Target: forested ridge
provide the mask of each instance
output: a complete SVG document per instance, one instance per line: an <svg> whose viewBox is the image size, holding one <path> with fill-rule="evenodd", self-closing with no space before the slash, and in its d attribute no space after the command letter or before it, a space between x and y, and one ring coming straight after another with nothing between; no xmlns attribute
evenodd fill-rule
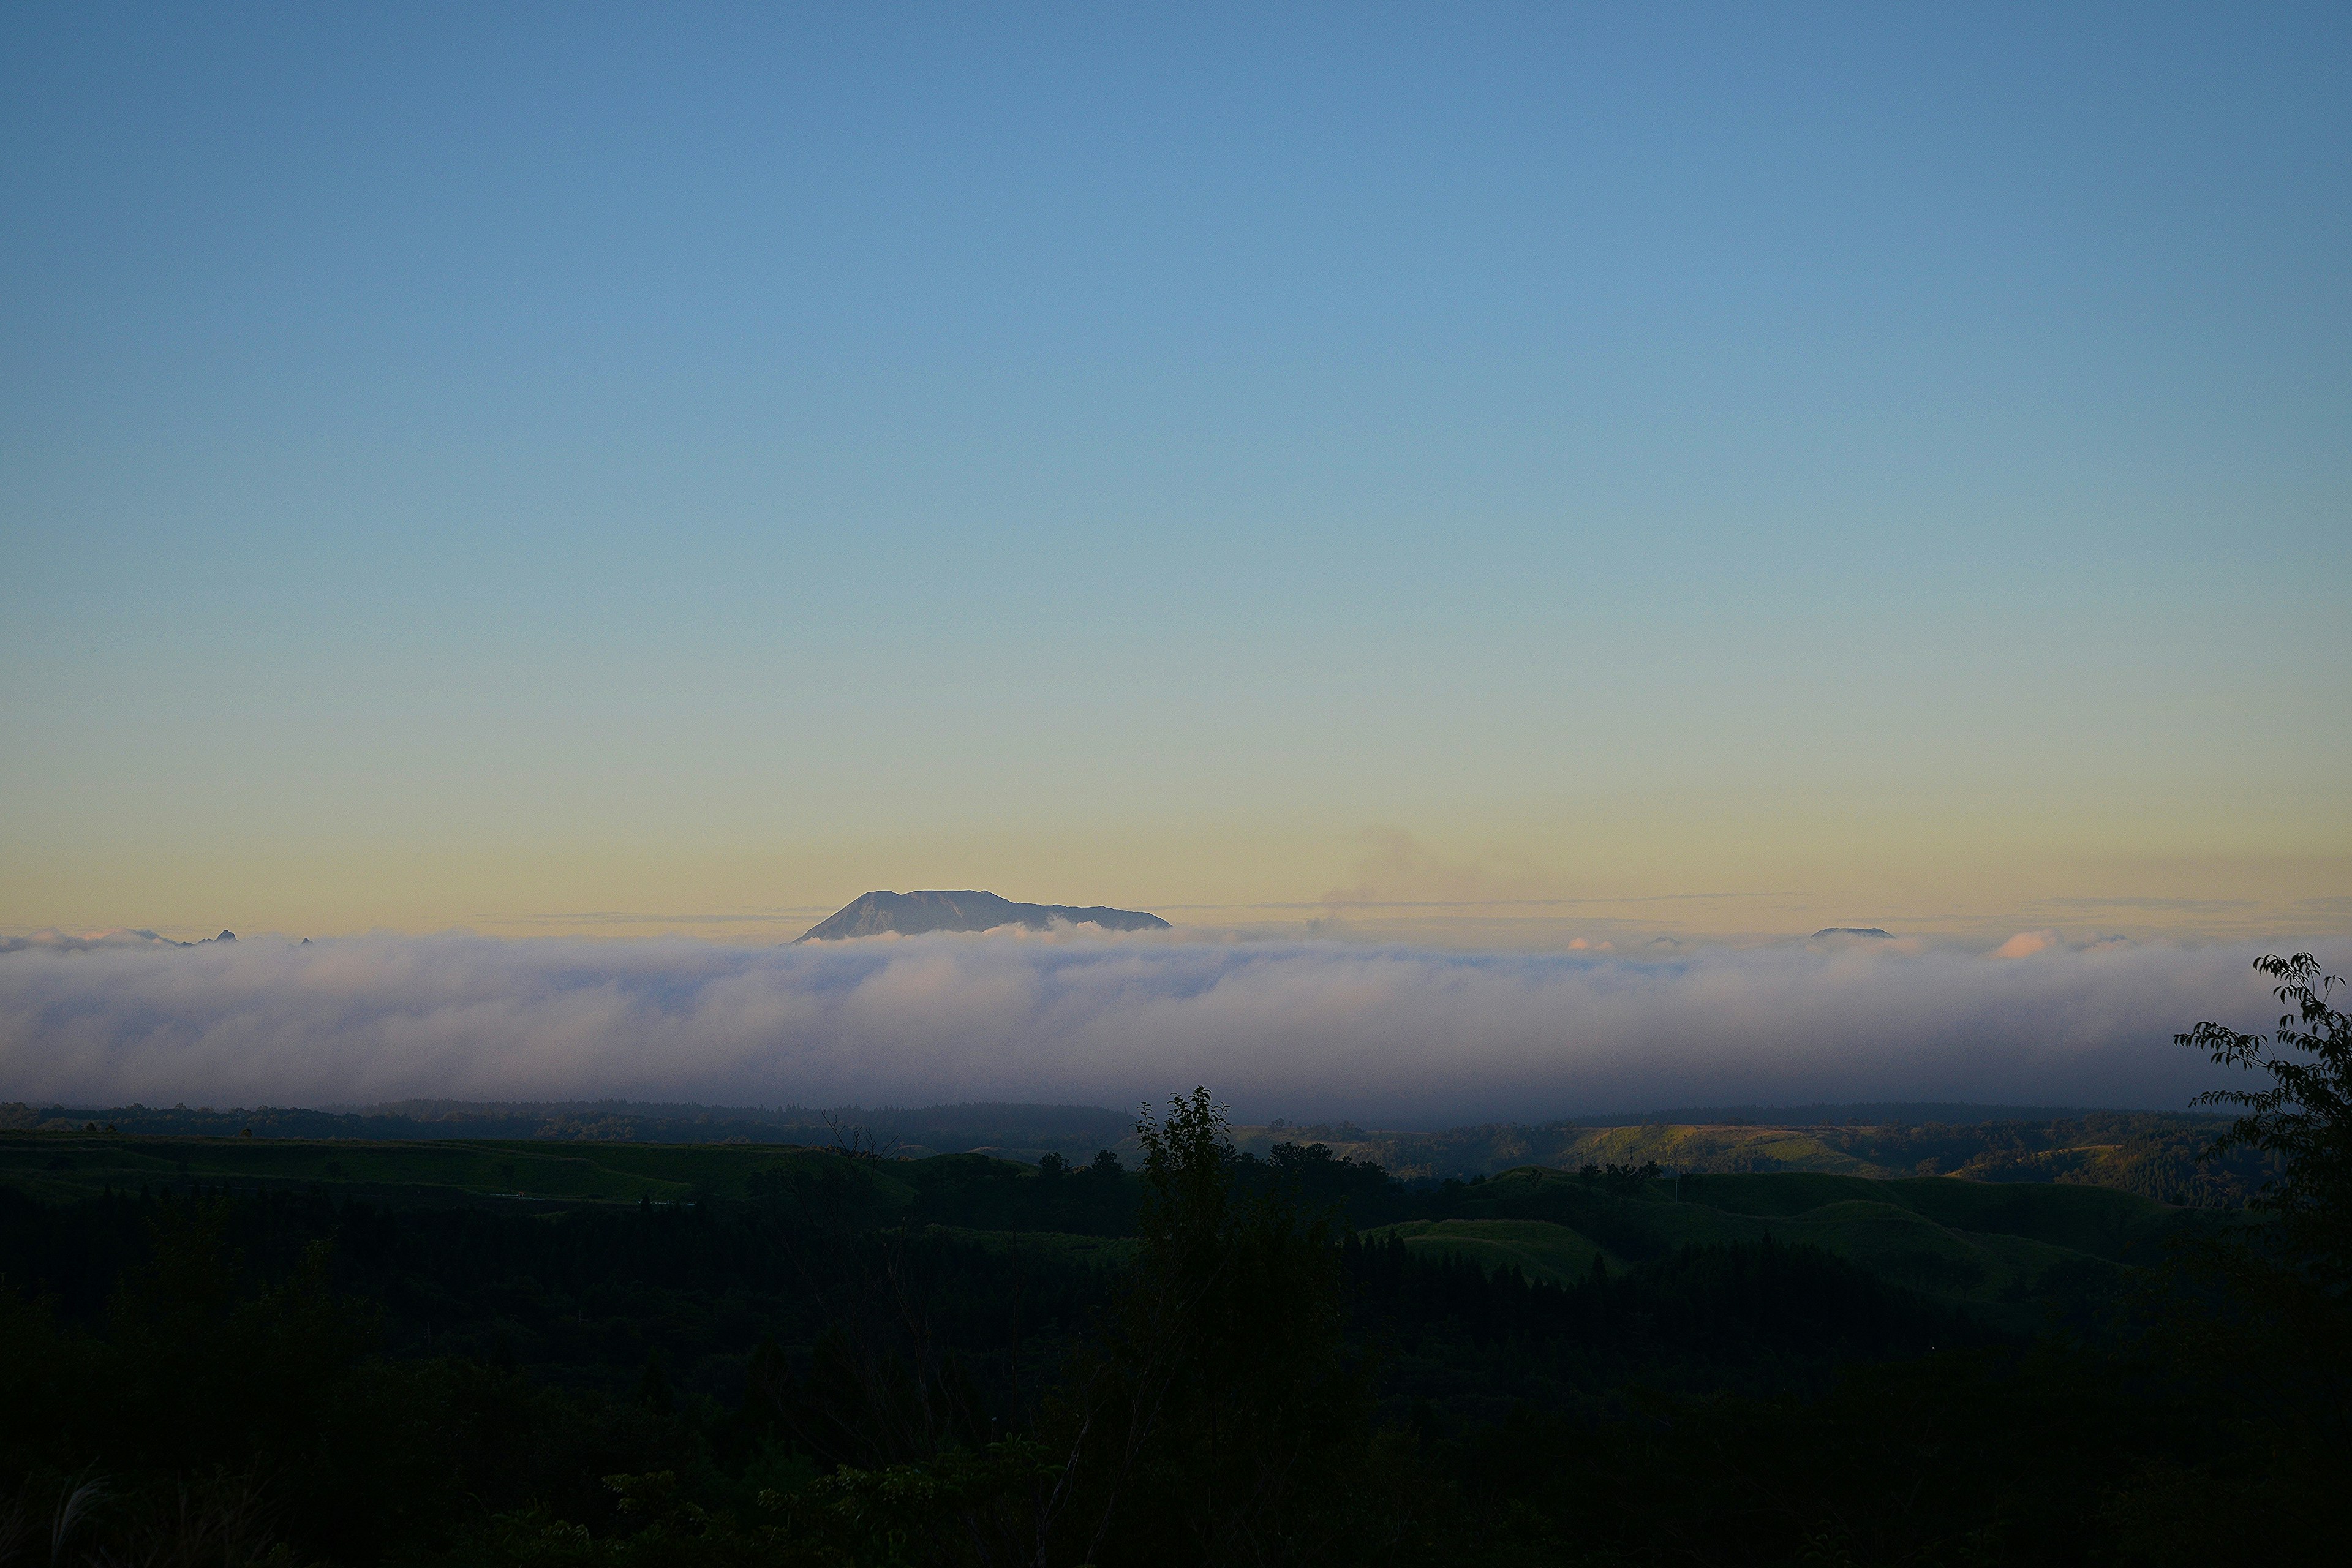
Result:
<svg viewBox="0 0 2352 1568"><path fill-rule="evenodd" d="M2245 1203L2277 1169L2276 1161L2250 1149L2206 1158L2227 1118L2199 1113L1879 1105L1681 1112L1666 1117L1467 1126L1433 1132L1371 1131L1350 1124L1234 1127L1236 1147L1265 1156L1276 1146L1320 1144L1410 1180L1465 1179L1528 1165L1576 1168L1587 1163L1643 1164L1703 1173L1811 1170L1869 1175L1956 1174L1984 1181L2076 1183L2118 1188L2167 1203L2232 1206ZM415 1100L359 1112L278 1108L0 1106L0 1132L107 1126L125 1135L313 1140L794 1144L825 1147L845 1140L892 1158L975 1152L1033 1163L1046 1154L1080 1162L1105 1146L1133 1156L1132 1120L1097 1107L972 1104L896 1110L661 1106L622 1101L504 1104Z"/></svg>

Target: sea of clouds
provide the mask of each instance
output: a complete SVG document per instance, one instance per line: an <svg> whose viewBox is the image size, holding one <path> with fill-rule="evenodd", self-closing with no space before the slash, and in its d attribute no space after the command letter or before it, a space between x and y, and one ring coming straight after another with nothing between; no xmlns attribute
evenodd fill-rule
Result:
<svg viewBox="0 0 2352 1568"><path fill-rule="evenodd" d="M754 950L684 941L614 942L379 935L294 946L274 940L180 948L130 932L123 939L16 940L0 952L0 1100L77 1104L323 1105L425 1097L469 1100L628 1099L732 1104L921 1104L964 1100L1074 1101L1121 1106L1205 1083L1245 1119L1284 1115L1414 1127L1674 1105L1897 1100L2178 1108L2223 1078L2170 1037L2203 1017L2260 1028L2276 1013L2248 964L2261 949L2010 942L2000 956L1880 943L1684 950L1663 959L1587 953L1481 953L1301 942L1221 942L1150 938L945 936Z"/></svg>

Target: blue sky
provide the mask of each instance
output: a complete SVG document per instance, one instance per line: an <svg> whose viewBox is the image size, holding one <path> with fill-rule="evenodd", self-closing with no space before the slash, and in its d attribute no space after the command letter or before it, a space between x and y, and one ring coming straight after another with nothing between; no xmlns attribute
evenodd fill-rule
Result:
<svg viewBox="0 0 2352 1568"><path fill-rule="evenodd" d="M2166 918L2219 934L2352 928L2352 773L2341 552L2347 532L2352 16L2339 7L594 8L25 7L0 17L0 924L710 930L756 936L875 886L989 886L1017 898L1181 905L1246 925L1259 906L1322 905L1372 930L1387 906L1505 911L1528 942L1664 928L1747 935L1861 919L1974 932Z"/></svg>

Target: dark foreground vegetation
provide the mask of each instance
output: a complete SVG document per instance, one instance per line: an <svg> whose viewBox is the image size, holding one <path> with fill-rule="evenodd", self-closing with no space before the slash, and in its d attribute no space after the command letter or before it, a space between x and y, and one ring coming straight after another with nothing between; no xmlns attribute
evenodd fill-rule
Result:
<svg viewBox="0 0 2352 1568"><path fill-rule="evenodd" d="M2200 1027L2190 1043L2269 1074L2231 1135L2282 1173L2250 1209L2179 1208L2100 1187L1793 1173L1684 1177L1622 1162L1413 1186L1309 1144L1241 1154L1204 1092L1145 1122L1132 1160L894 1159L769 1147L633 1150L565 1176L599 1192L520 1196L525 1152L498 1145L411 1145L399 1160L481 1163L509 1196L419 1179L371 1145L285 1145L253 1180L206 1180L205 1143L100 1132L15 1134L0 1163L0 1563L545 1564L1881 1563L2336 1562L2344 1552L2352 1334L2352 1036L2308 968L2279 966L2291 1015L2275 1043ZM105 1171L95 1195L60 1182Z"/></svg>

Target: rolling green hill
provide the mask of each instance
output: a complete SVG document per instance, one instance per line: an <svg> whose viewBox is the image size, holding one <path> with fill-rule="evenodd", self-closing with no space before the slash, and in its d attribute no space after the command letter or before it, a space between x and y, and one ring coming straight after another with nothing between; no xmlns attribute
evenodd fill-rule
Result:
<svg viewBox="0 0 2352 1568"><path fill-rule="evenodd" d="M1414 1255L1469 1258L1490 1271L1514 1266L1529 1279L1568 1284L1590 1276L1595 1258L1604 1258L1604 1267L1623 1268L1622 1260L1608 1259L1601 1247L1570 1227L1540 1220L1441 1220L1403 1222L1368 1233L1374 1237L1397 1236Z"/></svg>
<svg viewBox="0 0 2352 1568"><path fill-rule="evenodd" d="M1659 1180L1623 1192L1559 1171L1527 1166L1460 1189L1460 1217L1381 1226L1416 1253L1473 1258L1492 1270L1511 1265L1528 1277L1565 1282L1589 1271L1597 1254L1612 1269L1664 1256L1682 1247L1773 1241L1818 1247L1895 1282L1944 1300L1989 1307L2021 1302L2053 1279L2114 1277L2117 1266L2156 1263L2169 1238L2227 1221L2210 1211L2175 1209L2130 1194L2076 1185L1980 1183L1944 1177L1880 1180L1822 1173L1738 1173Z"/></svg>
<svg viewBox="0 0 2352 1568"><path fill-rule="evenodd" d="M2076 1115L1958 1123L1842 1121L1799 1125L1644 1121L1602 1126L1570 1122L1470 1126L1433 1132L1376 1131L1348 1125L1280 1126L1236 1129L1239 1145L1262 1155L1280 1142L1323 1142L1341 1156L1374 1160L1404 1179L1493 1176L1528 1164L1574 1171L1587 1164L1638 1166L1653 1161L1664 1169L1709 1173L1808 1173L1883 1178L1952 1173L1990 1183L2083 1184L2115 1188L2172 1204L2241 1205L2274 1171L2260 1153L2239 1150L2218 1161L2204 1157L2227 1119L2203 1113L2085 1111Z"/></svg>

